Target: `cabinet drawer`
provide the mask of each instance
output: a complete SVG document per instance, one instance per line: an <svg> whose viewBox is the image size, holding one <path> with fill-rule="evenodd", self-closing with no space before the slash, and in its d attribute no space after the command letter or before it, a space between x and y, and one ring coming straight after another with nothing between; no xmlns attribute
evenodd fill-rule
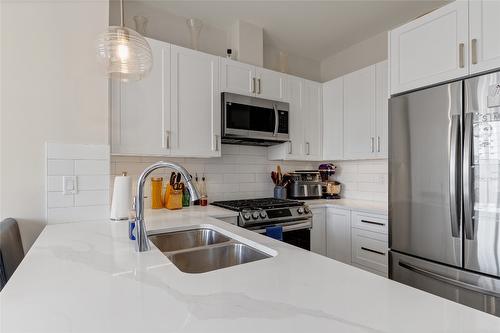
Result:
<svg viewBox="0 0 500 333"><path fill-rule="evenodd" d="M388 233L388 220L386 216L353 211L351 213L351 222L353 227L365 230L370 231L386 234Z"/></svg>
<svg viewBox="0 0 500 333"><path fill-rule="evenodd" d="M352 262L378 271L385 272L387 271L388 263L388 248L387 235L385 235L364 230L353 228L352 231Z"/></svg>

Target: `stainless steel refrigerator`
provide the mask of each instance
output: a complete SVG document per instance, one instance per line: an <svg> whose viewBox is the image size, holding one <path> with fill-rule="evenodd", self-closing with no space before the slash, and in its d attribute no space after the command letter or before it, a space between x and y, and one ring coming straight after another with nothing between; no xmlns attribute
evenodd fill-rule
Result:
<svg viewBox="0 0 500 333"><path fill-rule="evenodd" d="M497 72L401 95L390 98L389 121L389 216L390 278L403 283L495 315L500 317L500 72Z"/></svg>

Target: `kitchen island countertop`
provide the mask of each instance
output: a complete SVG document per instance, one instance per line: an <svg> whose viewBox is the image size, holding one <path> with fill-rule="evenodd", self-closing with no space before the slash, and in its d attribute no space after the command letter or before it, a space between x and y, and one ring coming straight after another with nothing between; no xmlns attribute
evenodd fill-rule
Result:
<svg viewBox="0 0 500 333"><path fill-rule="evenodd" d="M128 222L96 221L46 226L9 282L0 294L0 333L25 332L108 332L372 332L500 332L500 319L484 313L321 256L229 224L213 218L225 212L214 207L206 209L200 207L174 213L149 211L145 216L149 231L193 227L199 225L210 225L275 256L267 259L201 274L188 274L180 272L154 245L151 252L135 253L135 243L127 238Z"/></svg>

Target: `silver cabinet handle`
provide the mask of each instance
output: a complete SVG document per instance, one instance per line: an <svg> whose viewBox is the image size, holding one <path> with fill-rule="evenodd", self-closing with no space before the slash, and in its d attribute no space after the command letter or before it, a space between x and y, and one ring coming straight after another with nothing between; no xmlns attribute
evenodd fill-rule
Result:
<svg viewBox="0 0 500 333"><path fill-rule="evenodd" d="M252 79L252 88L251 86L252 90L252 93L256 93L256 79L254 76Z"/></svg>
<svg viewBox="0 0 500 333"><path fill-rule="evenodd" d="M165 131L164 148L169 149L170 149L170 131L168 130Z"/></svg>
<svg viewBox="0 0 500 333"><path fill-rule="evenodd" d="M474 176L470 174L473 172L473 138L472 134L473 128L473 113L466 113L465 116L464 149L463 164L462 168L463 176L464 217L465 235L466 239L473 240L474 238L474 194L473 192L474 186L473 180Z"/></svg>
<svg viewBox="0 0 500 333"><path fill-rule="evenodd" d="M460 179L461 179L459 162L461 158L460 154L461 150L460 143L460 135L459 131L460 125L460 115L453 115L451 123L450 150L449 173L449 193L450 207L451 225L452 237L460 237L460 225L461 207L460 200L461 196L460 187Z"/></svg>
<svg viewBox="0 0 500 333"><path fill-rule="evenodd" d="M377 136L377 152L379 152L380 154L381 149L380 140L381 142L380 137L381 136Z"/></svg>
<svg viewBox="0 0 500 333"><path fill-rule="evenodd" d="M459 46L459 66L460 68L464 68L464 50L465 46L464 43L460 43Z"/></svg>
<svg viewBox="0 0 500 333"><path fill-rule="evenodd" d="M370 141L371 151L373 154L374 150L374 137L370 137Z"/></svg>
<svg viewBox="0 0 500 333"><path fill-rule="evenodd" d="M274 129L273 136L276 136L278 134L279 120L279 115L278 111L277 106L276 104L273 104L273 106L275 117L275 125ZM260 92L260 89L259 90Z"/></svg>
<svg viewBox="0 0 500 333"><path fill-rule="evenodd" d="M310 155L310 143L308 142L306 142L306 155Z"/></svg>
<svg viewBox="0 0 500 333"><path fill-rule="evenodd" d="M259 77L257 80L258 85L257 94L261 94L261 80Z"/></svg>
<svg viewBox="0 0 500 333"><path fill-rule="evenodd" d="M293 141L289 141L289 154L292 154L293 153L292 142Z"/></svg>
<svg viewBox="0 0 500 333"><path fill-rule="evenodd" d="M476 40L475 38L471 40L471 60L472 64L476 64L478 63L477 54L477 38Z"/></svg>
<svg viewBox="0 0 500 333"><path fill-rule="evenodd" d="M361 247L362 250L370 252L381 255L385 256L385 253L380 251L378 251L364 247Z"/></svg>
<svg viewBox="0 0 500 333"><path fill-rule="evenodd" d="M403 261L399 261L398 265L406 269L421 275L449 284L453 285L457 287L465 289L484 294L495 297L500 297L500 293L497 293L491 290L480 287L447 277L437 273L420 268L410 264Z"/></svg>

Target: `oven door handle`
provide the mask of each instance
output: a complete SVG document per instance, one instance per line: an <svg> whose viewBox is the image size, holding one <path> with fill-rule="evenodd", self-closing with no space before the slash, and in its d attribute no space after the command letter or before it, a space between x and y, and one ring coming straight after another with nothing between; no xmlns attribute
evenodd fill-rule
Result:
<svg viewBox="0 0 500 333"><path fill-rule="evenodd" d="M293 231L295 230L308 229L312 228L312 224L309 220L308 222L297 223L295 224L283 226L283 232ZM262 228L262 229L251 230L258 233L263 234L266 232L266 228Z"/></svg>

